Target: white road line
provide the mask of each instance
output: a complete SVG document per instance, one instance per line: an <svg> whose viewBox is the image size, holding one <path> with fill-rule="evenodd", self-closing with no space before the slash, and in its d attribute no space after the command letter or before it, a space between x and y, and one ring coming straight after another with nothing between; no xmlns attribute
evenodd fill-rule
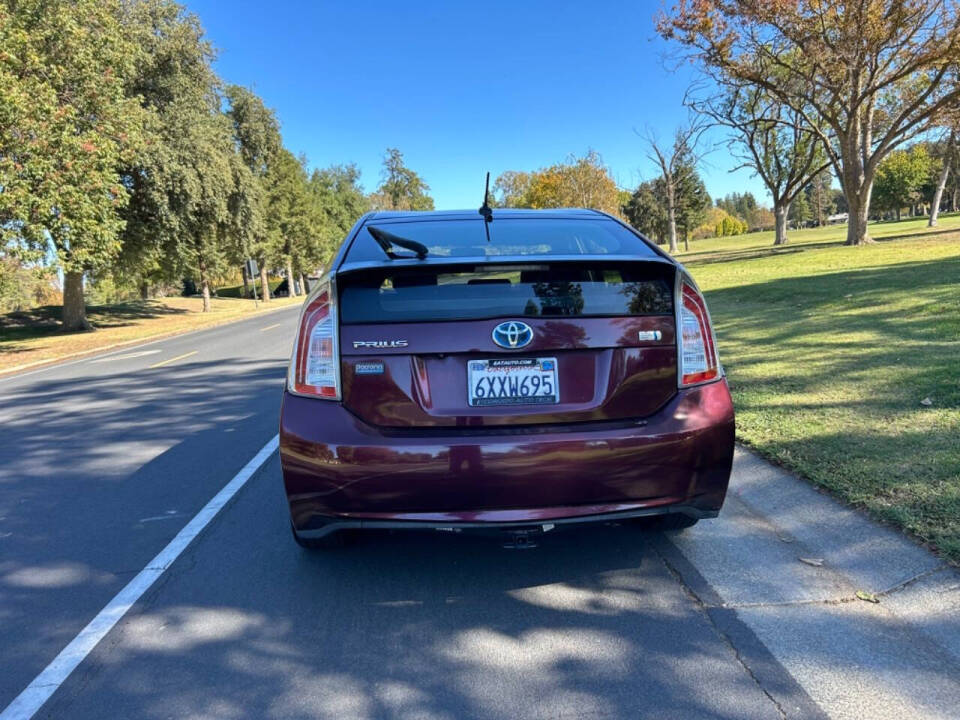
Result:
<svg viewBox="0 0 960 720"><path fill-rule="evenodd" d="M244 485L249 479L278 448L278 438L276 434L192 519L153 560L130 581L56 657L0 714L0 720L30 720L76 668L129 610Z"/></svg>
<svg viewBox="0 0 960 720"><path fill-rule="evenodd" d="M131 359L156 354L163 351L156 349L154 350L146 350L100 358L88 361L91 364L108 362L120 360Z"/></svg>

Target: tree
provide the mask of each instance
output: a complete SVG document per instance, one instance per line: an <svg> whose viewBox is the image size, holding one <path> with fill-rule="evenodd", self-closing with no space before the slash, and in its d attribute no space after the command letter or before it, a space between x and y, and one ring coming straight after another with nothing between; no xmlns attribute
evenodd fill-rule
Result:
<svg viewBox="0 0 960 720"><path fill-rule="evenodd" d="M228 115L232 125L234 139L241 158L255 180L255 184L259 189L258 195L250 200L252 215L244 233L238 240L244 256L256 259L260 273L262 302L269 302L268 264L277 257L277 253L268 236L265 218L267 211L266 177L282 149L282 143L279 125L274 112L265 106L262 100L249 90L232 84L226 90L229 106Z"/></svg>
<svg viewBox="0 0 960 720"><path fill-rule="evenodd" d="M801 223L805 222L808 208L796 209L791 215L791 205L795 203L807 204L801 193L812 179L829 166L818 134L805 126L806 118L813 117L813 113L801 114L765 90L726 79L720 95L691 103L695 109L711 118L714 124L734 130L729 145L743 163L738 167L749 167L763 181L772 198L775 221L775 245L787 244L787 217Z"/></svg>
<svg viewBox="0 0 960 720"><path fill-rule="evenodd" d="M497 178L494 184L497 205L504 207L535 208L581 207L595 209L618 215L622 206L620 191L598 152L590 148L583 157L571 155L563 162L531 172L506 171Z"/></svg>
<svg viewBox="0 0 960 720"><path fill-rule="evenodd" d="M806 194L800 191L790 204L787 218L782 221L780 216L776 216L777 232L781 232L780 225L787 219L794 224L795 229L801 227L813 219L813 210L810 205ZM786 229L784 226L783 231L783 240L775 239L775 245L779 245L786 244Z"/></svg>
<svg viewBox="0 0 960 720"><path fill-rule="evenodd" d="M960 119L955 119L948 135L942 142L940 149L940 160L941 166L935 187L934 195L931 201L931 209L927 227L935 227L938 223L938 218L943 196L951 168L957 157L958 129L960 125Z"/></svg>
<svg viewBox="0 0 960 720"><path fill-rule="evenodd" d="M712 78L727 78L762 89L805 119L807 128L818 135L839 179L850 212L846 244L859 245L870 241L866 228L873 185L880 162L899 145L931 129L944 109L960 100L960 85L952 81L960 56L960 8L956 0L804 0L776 3L755 0L678 0L669 14L662 14L657 24L661 35L681 42Z"/></svg>
<svg viewBox="0 0 960 720"><path fill-rule="evenodd" d="M689 250L689 239L691 232L705 220L707 212L712 206L712 201L701 178L694 167L688 167L677 173L679 180L676 192L676 219L678 231L683 238L685 250Z"/></svg>
<svg viewBox="0 0 960 720"><path fill-rule="evenodd" d="M647 133L646 140L649 150L648 157L656 163L660 169L666 205L667 219L667 232L669 240L669 253L676 254L679 250L677 240L677 223L679 188L689 180L690 173L694 172L698 159L695 153L696 146L704 127L696 122L677 129L671 147L662 147L652 133Z"/></svg>
<svg viewBox="0 0 960 720"><path fill-rule="evenodd" d="M83 274L109 266L119 252L123 221L117 211L126 205L130 190L120 182L116 168L137 151L140 141L140 107L125 94L125 80L130 76L135 52L121 25L122 6L118 0L77 0L65 3L24 0L0 4L0 151L0 246L24 259L42 262L51 248L63 273L63 328L71 330L89 330L84 301Z"/></svg>
<svg viewBox="0 0 960 720"><path fill-rule="evenodd" d="M310 179L309 188L317 221L320 242L317 255L311 258L311 269L327 264L339 244L362 214L369 210L369 202L360 184L360 170L354 165L336 165L325 169L313 171Z"/></svg>
<svg viewBox="0 0 960 720"><path fill-rule="evenodd" d="M565 162L541 169L529 175L522 206L534 208L581 207L595 209L615 214L619 211L619 191L608 169L603 163L602 156L591 148L583 157L569 156Z"/></svg>
<svg viewBox="0 0 960 720"><path fill-rule="evenodd" d="M370 199L374 208L388 210L434 210L434 202L429 193L429 187L417 173L405 166L402 152L395 148L388 148L384 158L380 185Z"/></svg>
<svg viewBox="0 0 960 720"><path fill-rule="evenodd" d="M743 193L729 193L722 198L718 198L715 205L725 210L730 214L745 219L758 207L758 203L752 193L748 191Z"/></svg>
<svg viewBox="0 0 960 720"><path fill-rule="evenodd" d="M506 171L498 176L494 184L494 192L498 206L509 208L515 208L528 207L526 200L533 174L520 171Z"/></svg>
<svg viewBox="0 0 960 720"><path fill-rule="evenodd" d="M815 175L805 189L806 198L811 208L812 216L818 227L826 224L827 217L833 213L832 191L832 175L828 167Z"/></svg>
<svg viewBox="0 0 960 720"><path fill-rule="evenodd" d="M193 163L188 151L178 152L182 139L180 132L196 120L198 106L214 112L211 100L215 95L218 81L212 69L213 50L205 39L198 19L171 0L139 0L125 5L124 26L136 51L133 57L134 69L126 86L126 95L141 104L144 141L140 152L118 167L121 181L130 191L130 201L120 212L124 224L121 253L112 270L113 274L134 282L140 286L142 297L147 298L152 283L177 280L183 269L175 259L164 253L176 245L185 225L188 206L180 202L176 186L179 179L191 171L181 163Z"/></svg>
<svg viewBox="0 0 960 720"><path fill-rule="evenodd" d="M317 218L310 193L304 159L297 158L286 149L281 149L271 163L265 178L267 200L266 217L268 244L267 258L284 267L290 295L296 295L293 269L295 264L300 268L310 264L312 259L318 255L316 247L319 240L319 233L315 222Z"/></svg>
<svg viewBox="0 0 960 720"><path fill-rule="evenodd" d="M925 146L919 143L906 150L897 150L890 153L878 167L875 185L877 207L882 210L894 211L898 220L901 216L901 208L912 205L920 199L919 190L931 173L932 161Z"/></svg>
<svg viewBox="0 0 960 720"><path fill-rule="evenodd" d="M656 186L660 180L641 183L631 196L630 200L623 208L623 214L632 226L660 244L664 243L668 233L668 219L664 204L661 200L662 192Z"/></svg>
<svg viewBox="0 0 960 720"><path fill-rule="evenodd" d="M773 212L769 208L758 206L748 213L745 219L747 223L749 231L758 231L775 229L776 225L776 218Z"/></svg>
<svg viewBox="0 0 960 720"><path fill-rule="evenodd" d="M230 231L236 224L231 201L237 192L236 182L238 178L252 178L236 152L229 120L216 109L220 98L212 97L207 100L217 105L199 107L188 127L182 127L172 148L176 158L168 187L171 205L178 210L177 223L180 229L174 238L166 238L167 245L164 249L168 263L197 278L202 295L204 313L210 310L211 278L222 273L227 266L236 262L240 254L236 235ZM187 118L187 113L177 113L181 117Z"/></svg>

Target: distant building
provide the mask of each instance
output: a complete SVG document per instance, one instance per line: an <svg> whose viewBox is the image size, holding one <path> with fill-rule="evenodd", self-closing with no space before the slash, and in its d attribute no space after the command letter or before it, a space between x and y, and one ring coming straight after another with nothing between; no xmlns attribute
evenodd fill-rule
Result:
<svg viewBox="0 0 960 720"><path fill-rule="evenodd" d="M840 224L848 222L848 213L841 213L837 214L828 216L827 221L828 224Z"/></svg>

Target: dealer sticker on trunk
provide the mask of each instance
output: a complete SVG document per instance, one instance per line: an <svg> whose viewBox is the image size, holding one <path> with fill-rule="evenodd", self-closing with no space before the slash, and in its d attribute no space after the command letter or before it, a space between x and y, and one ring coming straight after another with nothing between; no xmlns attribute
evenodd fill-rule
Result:
<svg viewBox="0 0 960 720"><path fill-rule="evenodd" d="M559 390L556 358L510 358L505 359L471 360L468 364L468 394L470 406L487 406L529 404L555 404L559 402Z"/></svg>

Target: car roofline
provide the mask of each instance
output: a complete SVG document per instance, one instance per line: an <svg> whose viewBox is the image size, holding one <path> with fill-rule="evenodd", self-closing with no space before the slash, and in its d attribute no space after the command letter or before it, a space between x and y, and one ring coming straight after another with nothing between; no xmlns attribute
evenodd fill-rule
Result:
<svg viewBox="0 0 960 720"><path fill-rule="evenodd" d="M568 255L525 255L477 256L442 256L428 257L422 260L414 258L399 258L387 261L378 261L368 260L342 263L337 271L337 275L344 275L364 270L388 268L392 269L407 268L432 268L448 266L480 266L525 265L549 263L625 263L645 262L676 266L676 262L660 257L639 257L635 255L586 255L582 254Z"/></svg>
<svg viewBox="0 0 960 720"><path fill-rule="evenodd" d="M659 257L655 258L639 258L634 255L548 255L428 257L424 259L398 258L394 260L347 262L347 256L355 240L367 223L374 221L390 224L408 222L468 220L482 220L477 211L458 210L444 211L370 211L361 216L351 229L330 265L330 272L338 274L380 267L405 267L465 264L502 264L509 263L595 261L634 262L639 260L666 262L675 266L681 266L679 262L644 235L618 217L600 210L579 208L535 209L501 209L493 210L503 219L517 220L543 218L567 219L577 221L601 218L615 222L632 233L648 246Z"/></svg>

